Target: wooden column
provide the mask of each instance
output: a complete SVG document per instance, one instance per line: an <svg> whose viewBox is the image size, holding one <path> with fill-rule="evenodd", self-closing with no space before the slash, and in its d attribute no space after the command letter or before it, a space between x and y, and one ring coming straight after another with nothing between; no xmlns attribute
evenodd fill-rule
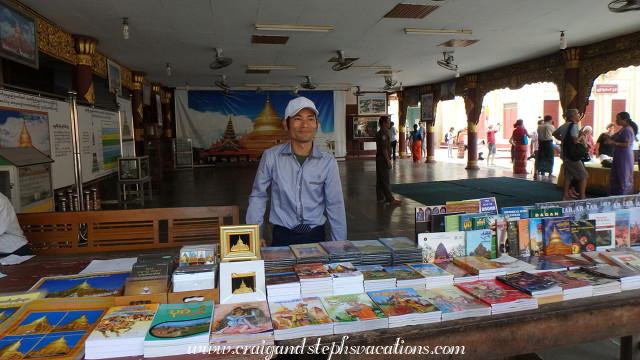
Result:
<svg viewBox="0 0 640 360"><path fill-rule="evenodd" d="M145 74L141 72L133 72L132 75L131 101L133 115L134 131L134 137L136 150L136 154L144 154L144 129L143 106L143 92L142 88Z"/></svg>
<svg viewBox="0 0 640 360"><path fill-rule="evenodd" d="M466 169L469 170L479 170L479 166L477 164L477 156L478 122L481 109L481 100L477 99L477 75L466 75L467 85L467 95L465 99L465 105L467 113L468 142L467 153L468 161Z"/></svg>
<svg viewBox="0 0 640 360"><path fill-rule="evenodd" d="M578 109L578 100L580 95L579 92L579 53L580 49L576 48L569 48L564 50L565 64L565 70L564 74L565 80L565 86L564 103L563 110L576 108L582 116L586 110L586 106L582 109Z"/></svg>
<svg viewBox="0 0 640 360"><path fill-rule="evenodd" d="M171 103L172 93L167 89L165 89L164 96L162 100L162 112L163 120L164 136L167 138L173 138L173 129L171 107Z"/></svg>
<svg viewBox="0 0 640 360"><path fill-rule="evenodd" d="M81 35L73 35L76 54L76 64L73 75L73 85L76 92L78 101L87 102L92 104L95 103L95 96L92 75L92 70L93 56L95 52L95 48L98 42L95 38Z"/></svg>
<svg viewBox="0 0 640 360"><path fill-rule="evenodd" d="M406 156L406 110L408 105L405 103L405 99L404 92L398 92L398 102L399 106L398 113L398 123L397 127L398 131L398 156L402 157Z"/></svg>
<svg viewBox="0 0 640 360"><path fill-rule="evenodd" d="M426 147L427 151L427 156L426 163L436 163L435 156L435 126L433 121L429 121L426 126L427 134L427 140L426 138L427 143Z"/></svg>

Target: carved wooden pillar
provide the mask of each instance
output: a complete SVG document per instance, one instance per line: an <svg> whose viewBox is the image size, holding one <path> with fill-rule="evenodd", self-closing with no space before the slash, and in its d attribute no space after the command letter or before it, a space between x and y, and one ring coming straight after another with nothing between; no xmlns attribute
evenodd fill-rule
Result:
<svg viewBox="0 0 640 360"><path fill-rule="evenodd" d="M172 93L167 89L165 90L164 98L162 100L162 108L163 122L164 134L166 138L173 138L173 126L172 122L171 103Z"/></svg>
<svg viewBox="0 0 640 360"><path fill-rule="evenodd" d="M427 137L426 142L427 140L426 150L427 148L427 156L426 163L436 163L435 156L435 126L433 121L426 122Z"/></svg>
<svg viewBox="0 0 640 360"><path fill-rule="evenodd" d="M477 163L477 158L478 122L481 109L481 100L477 99L477 75L466 75L467 83L467 96L465 99L465 105L467 112L468 145L467 150L468 163L466 169L469 170L479 170Z"/></svg>
<svg viewBox="0 0 640 360"><path fill-rule="evenodd" d="M93 56L95 52L95 48L99 41L94 38L81 35L74 35L74 44L76 55L76 64L73 75L73 85L77 95L77 100L82 102L95 103L95 96L92 75L92 68Z"/></svg>
<svg viewBox="0 0 640 360"><path fill-rule="evenodd" d="M408 105L405 103L405 99L404 92L398 92L398 102L399 106L398 113L398 127L397 125L398 133L398 139L397 137L398 145L398 153L400 157L406 156L406 110Z"/></svg>
<svg viewBox="0 0 640 360"><path fill-rule="evenodd" d="M133 72L132 75L131 102L133 115L134 131L134 135L136 150L136 154L144 154L144 129L143 106L143 84L145 73L139 72Z"/></svg>
<svg viewBox="0 0 640 360"><path fill-rule="evenodd" d="M578 99L584 94L579 94L579 48L569 48L564 50L565 62L565 92L564 97L561 97L561 103L564 98L563 110L576 108L582 116L586 110L586 104L584 109L578 109Z"/></svg>

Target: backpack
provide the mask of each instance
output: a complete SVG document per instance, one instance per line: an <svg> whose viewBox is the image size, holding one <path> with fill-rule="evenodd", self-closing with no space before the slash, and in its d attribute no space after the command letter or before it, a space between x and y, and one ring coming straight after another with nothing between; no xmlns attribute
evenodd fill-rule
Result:
<svg viewBox="0 0 640 360"><path fill-rule="evenodd" d="M449 133L447 133L446 135L445 133L444 141L447 142L448 142L449 138Z"/></svg>
<svg viewBox="0 0 640 360"><path fill-rule="evenodd" d="M576 124L572 122L569 126L566 134L562 142L562 148L565 154L566 158L572 161L580 161L586 158L588 154L587 155L588 148L584 146L581 142L575 143L573 141L570 134L572 126Z"/></svg>

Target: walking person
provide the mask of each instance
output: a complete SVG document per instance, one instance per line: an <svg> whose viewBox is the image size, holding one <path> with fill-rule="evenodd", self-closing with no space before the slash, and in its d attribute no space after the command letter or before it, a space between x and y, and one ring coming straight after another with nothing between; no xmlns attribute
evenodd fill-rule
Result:
<svg viewBox="0 0 640 360"><path fill-rule="evenodd" d="M628 112L621 112L616 115L616 125L623 127L610 138L605 140L606 143L614 146L614 150L610 176L610 182L608 191L608 195L629 195L634 193L634 187L633 174L634 162L633 143L638 131L637 125L632 121Z"/></svg>
<svg viewBox="0 0 640 360"><path fill-rule="evenodd" d="M386 203L390 205L397 205L402 202L392 196L389 177L389 169L393 168L389 157L389 153L391 148L390 139L388 133L391 123L388 116L381 116L379 119L380 130L376 134L376 194L378 203Z"/></svg>
<svg viewBox="0 0 640 360"><path fill-rule="evenodd" d="M450 158L454 158L453 151L453 146L455 142L454 127L451 127L449 131L445 136L445 141L447 145L448 157Z"/></svg>
<svg viewBox="0 0 640 360"><path fill-rule="evenodd" d="M512 134L511 141L514 147L514 151L513 174L527 174L527 170L526 168L527 160L528 142L530 136L524 126L524 123L522 119L518 119L515 124L515 128Z"/></svg>
<svg viewBox="0 0 640 360"><path fill-rule="evenodd" d="M556 129L552 124L552 116L546 115L543 119L543 123L537 127L538 139L538 155L535 160L537 172L539 172L534 174L534 180L539 173L542 177L548 172L548 178L553 178L552 174L554 162L555 150L553 142L553 133Z"/></svg>
<svg viewBox="0 0 640 360"><path fill-rule="evenodd" d="M566 122L553 132L553 136L562 142L562 150L559 155L563 161L564 178L563 183L563 195L562 200L567 201L572 199L570 192L570 188L572 180L577 181L578 199L586 199L586 188L588 175L582 161L568 159L566 155L567 148L572 145L569 143L578 144L583 140L584 134L579 130L577 125L580 120L577 109L568 109L566 113Z"/></svg>
<svg viewBox="0 0 640 360"><path fill-rule="evenodd" d="M533 175L534 180L537 179L538 175L537 164L537 159L539 143L537 129L537 127L536 128L532 133L531 135L530 148L530 155L527 159L527 160L534 159L534 167L533 171L534 177ZM538 126L540 126L543 122L542 118L537 122L537 126Z"/></svg>
<svg viewBox="0 0 640 360"><path fill-rule="evenodd" d="M391 124L389 131L389 136L391 144L392 150L392 154L390 154L390 158L391 158L391 156L394 161L396 160L396 151L398 140L397 142L398 131L396 127L394 126L394 122L389 123Z"/></svg>
<svg viewBox="0 0 640 360"><path fill-rule="evenodd" d="M487 162L487 166L493 166L496 153L497 152L495 135L500 129L501 125L499 122L494 128L493 124L488 126L487 137L487 145L488 151Z"/></svg>

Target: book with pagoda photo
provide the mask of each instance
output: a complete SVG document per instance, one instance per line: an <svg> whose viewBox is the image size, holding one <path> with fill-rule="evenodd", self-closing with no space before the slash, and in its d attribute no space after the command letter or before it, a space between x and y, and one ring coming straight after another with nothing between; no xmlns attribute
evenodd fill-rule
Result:
<svg viewBox="0 0 640 360"><path fill-rule="evenodd" d="M124 284L130 273L128 272L115 272L111 273L102 273L78 275L62 276L45 277L39 280L30 290L47 290L46 298L65 298L88 297L98 297L115 296L119 294Z"/></svg>

